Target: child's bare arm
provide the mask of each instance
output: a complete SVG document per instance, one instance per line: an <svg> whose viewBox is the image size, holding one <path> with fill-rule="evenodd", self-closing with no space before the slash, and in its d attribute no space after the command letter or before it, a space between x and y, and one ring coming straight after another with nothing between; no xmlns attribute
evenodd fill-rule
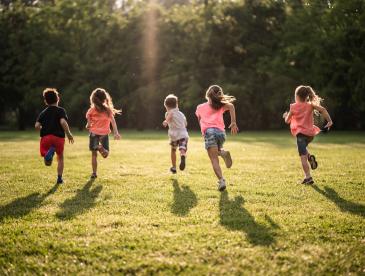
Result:
<svg viewBox="0 0 365 276"><path fill-rule="evenodd" d="M91 120L87 119L87 123L85 127L87 129L89 129L91 124L90 125L90 121Z"/></svg>
<svg viewBox="0 0 365 276"><path fill-rule="evenodd" d="M40 130L42 127L40 123L41 122L36 122L35 124L35 128L36 130Z"/></svg>
<svg viewBox="0 0 365 276"><path fill-rule="evenodd" d="M121 137L118 131L117 125L115 119L113 115L111 121L111 122L113 130L114 135L114 139L116 140L120 140Z"/></svg>
<svg viewBox="0 0 365 276"><path fill-rule="evenodd" d="M170 124L172 117L172 113L169 113L166 117L166 119L162 122L164 123L162 123L164 127L167 127L168 125L169 122Z"/></svg>
<svg viewBox="0 0 365 276"><path fill-rule="evenodd" d="M230 114L231 120L231 124L229 126L230 129L232 134L237 134L238 130L237 124L236 121L236 117L235 108L233 104L231 103L227 103L229 104L225 104L224 109L224 110L228 110Z"/></svg>
<svg viewBox="0 0 365 276"><path fill-rule="evenodd" d="M284 119L286 124L289 124L291 122L292 114L290 110L289 112L285 112L283 115L283 119Z"/></svg>
<svg viewBox="0 0 365 276"><path fill-rule="evenodd" d="M61 118L60 121L60 123L65 132L67 137L69 141L69 143L74 143L74 139L72 133L70 131L69 126L67 122L64 118Z"/></svg>
<svg viewBox="0 0 365 276"><path fill-rule="evenodd" d="M313 108L321 113L322 117L323 116L327 122L327 125L326 123L325 128L330 128L333 124L332 120L326 108L325 108L321 106L312 104Z"/></svg>

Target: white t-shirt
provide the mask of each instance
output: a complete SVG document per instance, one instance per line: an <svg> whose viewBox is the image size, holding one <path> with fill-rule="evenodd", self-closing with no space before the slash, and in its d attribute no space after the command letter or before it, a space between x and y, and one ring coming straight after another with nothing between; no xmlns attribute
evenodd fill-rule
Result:
<svg viewBox="0 0 365 276"><path fill-rule="evenodd" d="M171 141L176 141L185 138L189 138L188 133L186 127L187 123L185 115L181 112L180 112L178 108L175 108L170 110L165 114L165 119L170 114L172 114L170 122L168 124L169 128L168 133L168 135Z"/></svg>

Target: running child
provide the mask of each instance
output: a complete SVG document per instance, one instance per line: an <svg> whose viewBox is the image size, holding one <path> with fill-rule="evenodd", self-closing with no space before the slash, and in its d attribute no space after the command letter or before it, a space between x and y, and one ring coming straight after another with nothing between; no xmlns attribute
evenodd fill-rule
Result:
<svg viewBox="0 0 365 276"><path fill-rule="evenodd" d="M318 166L315 156L310 154L307 149L308 144L313 141L315 135L316 135L321 131L318 127L314 125L313 113L320 113L327 122L324 128L329 129L333 124L329 114L325 108L321 106L321 99L310 86L305 86L301 85L296 88L295 93L295 103L290 105L290 111L283 114L283 117L286 123L290 125L292 135L296 137L298 150L305 177L301 184L313 184L314 181L311 175L310 169L315 170Z"/></svg>
<svg viewBox="0 0 365 276"><path fill-rule="evenodd" d="M57 184L62 184L63 182L64 158L63 154L65 141L65 133L70 143L74 143L74 139L71 133L67 122L68 118L65 109L58 106L60 99L59 94L55 88L48 88L43 91L44 102L47 106L39 115L35 124L35 128L40 131L40 153L43 158L44 156L44 162L46 166L51 166L55 152L57 155L58 164L57 169Z"/></svg>
<svg viewBox="0 0 365 276"><path fill-rule="evenodd" d="M120 134L119 134L114 116L117 114L121 114L121 111L114 108L111 96L109 94L106 90L101 88L97 88L91 93L90 100L90 107L86 114L87 123L86 127L89 131L89 148L92 153L92 172L91 179L97 178L97 155L98 151L105 159L109 154L109 143L110 123L112 126L115 140L120 140Z"/></svg>
<svg viewBox="0 0 365 276"><path fill-rule="evenodd" d="M163 123L164 128L165 127L169 126L168 135L170 139L171 151L171 158L172 166L169 170L174 174L176 174L176 151L179 147L180 157L180 164L179 166L180 170L184 170L186 165L186 157L187 147L189 136L186 127L187 127L187 123L185 115L179 110L178 105L178 99L175 95L171 94L165 98L164 103L165 109L166 107L165 119Z"/></svg>
<svg viewBox="0 0 365 276"><path fill-rule="evenodd" d="M229 111L231 119L231 123L229 126L232 134L237 134L238 130L234 105L232 104L236 99L232 96L225 95L221 87L217 85L211 85L206 92L206 96L207 102L199 105L196 110L196 115L198 119L205 142L205 146L214 171L218 179L218 190L222 191L226 189L226 184L219 162L218 156L222 157L228 169L232 166L232 161L230 152L223 149L223 145L226 137L225 130L225 126L223 118L223 114L227 111Z"/></svg>

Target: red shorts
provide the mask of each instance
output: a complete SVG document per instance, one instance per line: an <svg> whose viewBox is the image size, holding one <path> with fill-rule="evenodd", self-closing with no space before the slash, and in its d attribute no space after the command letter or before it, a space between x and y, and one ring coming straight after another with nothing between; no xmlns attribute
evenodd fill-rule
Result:
<svg viewBox="0 0 365 276"><path fill-rule="evenodd" d="M50 148L51 146L55 147L55 152L56 150L57 155L62 155L64 150L65 138L61 138L53 135L48 135L41 137L40 144L40 155L44 157Z"/></svg>

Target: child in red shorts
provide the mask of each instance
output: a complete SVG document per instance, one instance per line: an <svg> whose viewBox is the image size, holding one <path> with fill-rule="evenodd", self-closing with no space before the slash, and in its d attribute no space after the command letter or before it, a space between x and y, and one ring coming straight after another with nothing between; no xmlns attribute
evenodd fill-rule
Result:
<svg viewBox="0 0 365 276"><path fill-rule="evenodd" d="M64 167L63 150L64 152L65 133L70 143L75 143L67 122L68 118L65 109L58 106L59 101L60 99L57 90L52 88L48 88L43 91L44 102L48 106L39 115L35 124L35 128L40 131L41 140L40 141L40 152L42 157L44 157L45 166L51 166L54 154L56 151L58 163L57 172L58 173L57 184L62 184L63 182L62 176Z"/></svg>

